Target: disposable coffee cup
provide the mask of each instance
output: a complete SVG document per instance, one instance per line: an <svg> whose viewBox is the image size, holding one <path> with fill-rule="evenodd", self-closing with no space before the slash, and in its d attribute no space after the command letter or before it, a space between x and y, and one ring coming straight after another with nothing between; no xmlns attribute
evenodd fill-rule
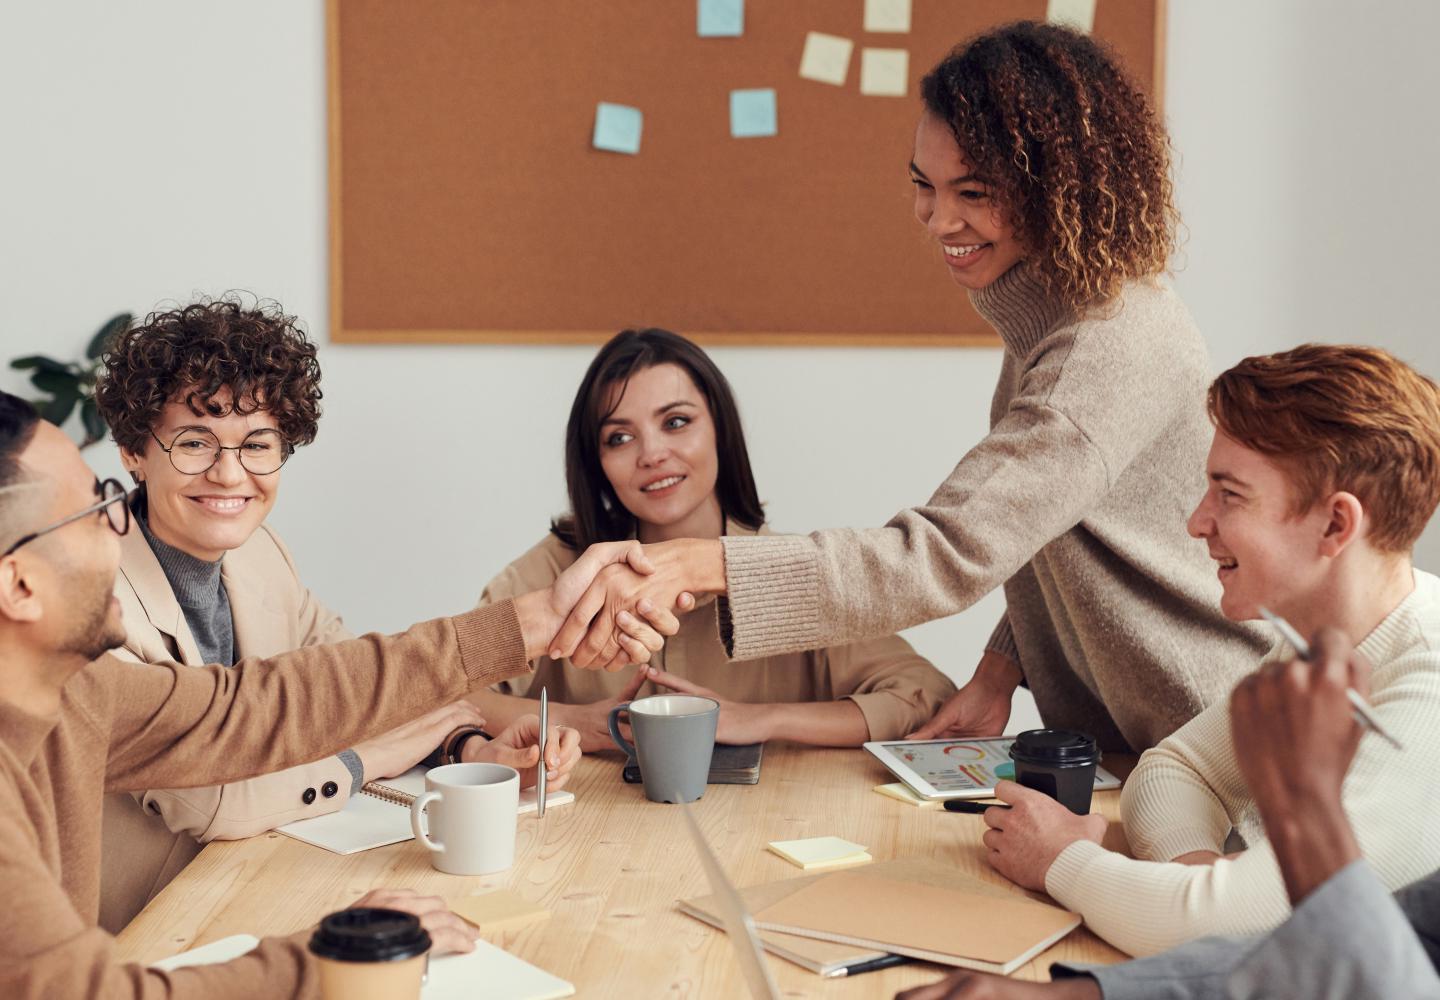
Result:
<svg viewBox="0 0 1440 1000"><path fill-rule="evenodd" d="M377 908L355 908L332 913L324 918L310 940L309 949L319 968L321 997L325 1000L419 1000L427 968L431 940L416 916L399 911Z"/></svg>
<svg viewBox="0 0 1440 1000"><path fill-rule="evenodd" d="M614 706L609 713L609 727L612 739L621 750L637 758L647 799L656 802L680 803L698 800L705 793L718 723L719 705L714 699L677 695L657 695ZM635 741L633 745L621 735L619 716L627 715Z"/></svg>
<svg viewBox="0 0 1440 1000"><path fill-rule="evenodd" d="M1019 733L1008 752L1015 764L1016 781L1023 786L1039 791L1055 799L1075 814L1089 814L1097 767L1102 757L1094 739L1085 734L1068 730L1038 729Z"/></svg>

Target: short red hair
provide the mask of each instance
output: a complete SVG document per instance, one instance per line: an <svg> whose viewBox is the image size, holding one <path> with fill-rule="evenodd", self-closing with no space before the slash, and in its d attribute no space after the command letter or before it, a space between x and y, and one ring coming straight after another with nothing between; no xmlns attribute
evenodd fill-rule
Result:
<svg viewBox="0 0 1440 1000"><path fill-rule="evenodd" d="M1209 388L1207 406L1217 430L1286 467L1297 490L1297 515L1339 489L1359 498L1371 522L1370 543L1383 552L1409 552L1440 502L1440 387L1386 351L1368 347L1307 344L1286 352L1248 358L1218 377Z"/></svg>

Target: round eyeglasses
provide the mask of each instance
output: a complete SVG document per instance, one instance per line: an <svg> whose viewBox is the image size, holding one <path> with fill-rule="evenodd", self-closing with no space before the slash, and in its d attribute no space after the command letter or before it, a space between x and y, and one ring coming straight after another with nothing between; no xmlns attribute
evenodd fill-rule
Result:
<svg viewBox="0 0 1440 1000"><path fill-rule="evenodd" d="M204 428L195 427L181 430L167 447L152 430L152 436L167 454L173 467L183 474L198 475L209 471L220 459L224 451L234 451L242 467L253 475L268 475L277 472L286 462L294 449L278 430L264 428L251 431L237 446L224 446L212 431Z"/></svg>
<svg viewBox="0 0 1440 1000"><path fill-rule="evenodd" d="M96 480L95 491L100 498L97 502L71 515L18 539L0 557L9 556L21 547L57 529L101 511L105 513L108 524L119 535L126 535L130 526L130 509L127 501L127 490L120 482L112 478Z"/></svg>

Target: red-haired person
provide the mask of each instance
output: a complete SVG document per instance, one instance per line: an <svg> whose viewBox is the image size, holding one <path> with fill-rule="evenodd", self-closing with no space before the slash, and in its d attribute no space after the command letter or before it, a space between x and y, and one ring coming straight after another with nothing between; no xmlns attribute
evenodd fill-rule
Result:
<svg viewBox="0 0 1440 1000"><path fill-rule="evenodd" d="M1379 721L1405 748L1403 752L1373 733L1363 738L1343 786L1343 805L1362 853L1384 886L1394 891L1440 867L1440 579L1412 566L1412 549L1440 500L1440 392L1435 383L1380 349L1309 345L1275 355L1249 358L1216 379L1207 396L1215 433L1207 465L1209 488L1189 519L1189 532L1207 545L1224 591L1221 606L1231 620L1255 620L1265 606L1309 636L1328 626L1351 638L1372 669L1370 698ZM1093 931L1127 953L1145 956L1205 935L1265 932L1287 918L1290 902L1222 699L1141 757L1122 794L1121 811L1134 859L1101 848L1104 820L1072 815L1052 800L1010 783L997 790L1015 808L987 811L989 857L998 871L1080 913ZM1264 664L1292 658L1295 651L1278 641Z"/></svg>

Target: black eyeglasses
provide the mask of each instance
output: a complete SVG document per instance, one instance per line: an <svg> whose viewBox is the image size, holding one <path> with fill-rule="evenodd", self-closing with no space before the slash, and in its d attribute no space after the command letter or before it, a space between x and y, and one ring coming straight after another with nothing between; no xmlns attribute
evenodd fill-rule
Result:
<svg viewBox="0 0 1440 1000"><path fill-rule="evenodd" d="M167 447L151 429L152 435L177 471L189 475L199 475L209 471L220 459L224 451L234 451L242 467L253 475L267 475L275 473L283 466L294 449L278 430L263 428L252 431L236 446L223 446L215 434L207 429L197 427L182 430Z"/></svg>
<svg viewBox="0 0 1440 1000"><path fill-rule="evenodd" d="M35 532L25 535L9 547L0 558L7 557L24 545L75 521L81 520L103 510L110 527L119 535L127 534L130 526L130 509L126 502L127 494L126 488L117 480L110 478L103 481L96 479L95 490L101 498L98 502Z"/></svg>

